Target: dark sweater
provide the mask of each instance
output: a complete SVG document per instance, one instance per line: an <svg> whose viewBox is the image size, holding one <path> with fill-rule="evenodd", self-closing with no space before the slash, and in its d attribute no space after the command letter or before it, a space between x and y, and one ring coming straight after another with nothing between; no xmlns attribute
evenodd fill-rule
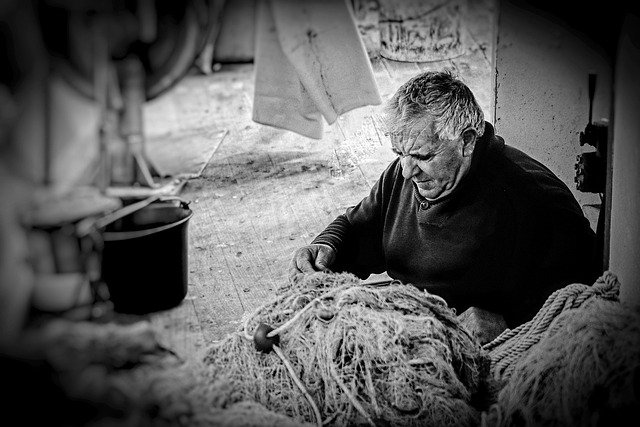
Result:
<svg viewBox="0 0 640 427"><path fill-rule="evenodd" d="M492 126L487 122L484 135L477 140L470 170L452 194L431 204L421 197L411 181L403 179L399 160L391 162L367 197L334 220L312 243L326 243L337 251L337 258L332 270L352 272L362 278L386 271L391 277L441 296L460 313L471 305L503 314L510 328L528 320L536 313L550 293L570 283L593 283L596 276L593 260L595 236L579 205L565 184L543 165L517 149L505 145L503 139L495 134Z"/></svg>

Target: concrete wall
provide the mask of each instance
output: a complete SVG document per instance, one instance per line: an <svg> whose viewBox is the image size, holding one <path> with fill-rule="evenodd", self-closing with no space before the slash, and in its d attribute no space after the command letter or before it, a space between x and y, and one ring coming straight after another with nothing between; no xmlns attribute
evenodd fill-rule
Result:
<svg viewBox="0 0 640 427"><path fill-rule="evenodd" d="M520 149L545 164L565 182L577 198L595 230L597 221L598 210L584 205L601 203L597 194L577 192L574 181L576 156L583 151L594 151L593 147L579 145L579 134L588 122L588 73L595 72L598 76L593 112L593 119L609 118L610 111L612 68L604 50L594 46L560 20L522 6L519 2L503 0L500 5L496 62L496 131L511 145Z"/></svg>
<svg viewBox="0 0 640 427"><path fill-rule="evenodd" d="M618 276L621 284L620 301L630 304L640 305L640 122L637 115L640 110L640 83L637 78L640 74L640 20L637 16L629 15L624 25L617 58L614 88L615 92L613 140L613 165L611 203L610 270Z"/></svg>

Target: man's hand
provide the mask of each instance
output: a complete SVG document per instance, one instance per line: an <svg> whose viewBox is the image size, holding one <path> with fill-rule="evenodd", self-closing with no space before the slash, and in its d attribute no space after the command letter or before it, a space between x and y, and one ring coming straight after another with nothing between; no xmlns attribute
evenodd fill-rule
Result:
<svg viewBox="0 0 640 427"><path fill-rule="evenodd" d="M289 267L289 278L292 283L296 282L305 274L317 271L328 271L336 256L335 252L330 246L323 244L312 244L298 249L295 253Z"/></svg>
<svg viewBox="0 0 640 427"><path fill-rule="evenodd" d="M471 307L458 316L458 318L461 322L473 335L481 344L486 344L494 339L508 327L502 315L495 313L476 307Z"/></svg>

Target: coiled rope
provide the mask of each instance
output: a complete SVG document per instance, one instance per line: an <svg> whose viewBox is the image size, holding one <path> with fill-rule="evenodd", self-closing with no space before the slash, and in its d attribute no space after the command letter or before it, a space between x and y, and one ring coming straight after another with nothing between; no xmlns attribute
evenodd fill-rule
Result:
<svg viewBox="0 0 640 427"><path fill-rule="evenodd" d="M607 271L591 286L575 283L557 290L549 296L542 307L533 319L513 329L505 331L492 341L484 345L483 349L488 352L491 359L491 369L494 379L500 381L510 379L515 363L523 357L532 346L536 344L544 337L554 331L549 328L554 319L562 312L580 307L588 300L596 296L607 300L618 301L620 284L617 278L613 273Z"/></svg>

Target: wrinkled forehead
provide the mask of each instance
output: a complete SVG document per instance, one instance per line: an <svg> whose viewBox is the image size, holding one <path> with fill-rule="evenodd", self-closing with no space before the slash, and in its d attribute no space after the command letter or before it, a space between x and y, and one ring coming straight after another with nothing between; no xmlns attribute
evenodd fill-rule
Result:
<svg viewBox="0 0 640 427"><path fill-rule="evenodd" d="M439 146L441 142L435 134L435 123L430 117L425 117L401 127L398 131L391 134L391 143L393 148L405 154L427 154Z"/></svg>

